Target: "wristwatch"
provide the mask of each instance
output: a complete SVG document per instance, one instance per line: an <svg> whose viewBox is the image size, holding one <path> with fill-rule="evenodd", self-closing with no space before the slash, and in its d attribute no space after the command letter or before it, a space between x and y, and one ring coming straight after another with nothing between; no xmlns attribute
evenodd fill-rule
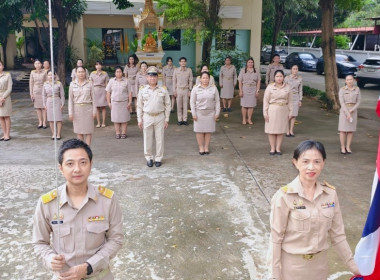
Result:
<svg viewBox="0 0 380 280"><path fill-rule="evenodd" d="M90 263L86 262L87 266L87 275L89 275L93 273L93 271L92 267Z"/></svg>

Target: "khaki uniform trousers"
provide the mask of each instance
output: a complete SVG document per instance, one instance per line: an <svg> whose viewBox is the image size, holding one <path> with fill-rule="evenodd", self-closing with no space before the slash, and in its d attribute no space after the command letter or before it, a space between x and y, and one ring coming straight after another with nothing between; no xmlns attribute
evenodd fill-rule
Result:
<svg viewBox="0 0 380 280"><path fill-rule="evenodd" d="M155 161L161 162L164 152L164 132L165 116L164 111L158 115L154 116L144 113L143 118L143 123L144 129L143 127L144 141L144 154L147 161L155 159ZM153 137L155 137L156 143L156 155L154 159L153 155L153 150L152 152L153 144Z"/></svg>
<svg viewBox="0 0 380 280"><path fill-rule="evenodd" d="M282 250L281 255L281 268L282 280L305 280L303 279L312 280L326 280L328 276L328 271L327 252L326 250L314 255L312 259L306 259L301 255L296 255L287 253Z"/></svg>
<svg viewBox="0 0 380 280"><path fill-rule="evenodd" d="M187 88L177 88L177 95L176 99L177 105L177 111L178 121L187 121L187 115L189 96L188 98L189 89Z"/></svg>

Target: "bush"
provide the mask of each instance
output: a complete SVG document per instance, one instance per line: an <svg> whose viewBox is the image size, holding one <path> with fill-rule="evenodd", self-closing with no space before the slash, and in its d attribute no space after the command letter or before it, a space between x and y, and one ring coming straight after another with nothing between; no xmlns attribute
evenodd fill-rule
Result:
<svg viewBox="0 0 380 280"><path fill-rule="evenodd" d="M333 106L332 102L331 101L327 96L326 92L315 89L308 86L303 86L303 95L306 96L316 97L328 110L332 110Z"/></svg>
<svg viewBox="0 0 380 280"><path fill-rule="evenodd" d="M240 69L244 67L249 57L249 54L241 51L239 50L218 50L216 51L212 51L211 56L210 73L218 80L219 71L221 67L225 64L225 58L229 55L232 59L232 64L236 67L237 73L239 76ZM257 62L255 66L256 67L258 71L261 63Z"/></svg>

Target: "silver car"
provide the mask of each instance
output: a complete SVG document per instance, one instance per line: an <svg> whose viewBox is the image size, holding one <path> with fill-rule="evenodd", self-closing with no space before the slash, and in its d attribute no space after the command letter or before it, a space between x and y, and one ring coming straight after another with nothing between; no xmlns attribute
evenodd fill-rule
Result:
<svg viewBox="0 0 380 280"><path fill-rule="evenodd" d="M368 83L376 84L380 84L380 57L370 57L372 58L367 58L362 64L358 66L358 69L356 73L355 72L355 77L357 81L357 85L361 88L362 88Z"/></svg>

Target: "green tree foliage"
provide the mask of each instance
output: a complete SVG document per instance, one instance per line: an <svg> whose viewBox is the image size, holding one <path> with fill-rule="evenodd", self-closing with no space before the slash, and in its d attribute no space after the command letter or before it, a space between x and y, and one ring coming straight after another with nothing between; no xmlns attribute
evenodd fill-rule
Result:
<svg viewBox="0 0 380 280"><path fill-rule="evenodd" d="M208 65L210 61L211 46L213 37L221 30L221 20L219 17L219 12L221 5L221 0L158 0L159 7L165 8L165 16L171 24L175 24L177 28L185 29L184 38L185 43L196 40L197 41L202 42L202 61Z"/></svg>
<svg viewBox="0 0 380 280"><path fill-rule="evenodd" d="M3 48L4 60L4 66L7 67L6 54L6 50L8 39L8 35L16 31L21 31L23 20L23 15L21 9L23 5L23 1L19 0L4 0L0 2L0 44Z"/></svg>
<svg viewBox="0 0 380 280"><path fill-rule="evenodd" d="M364 0L362 8L360 10L352 12L345 20L340 26L343 27L364 27L373 26L373 21L371 20L367 20L367 18L374 17L378 17L380 14L380 1L378 0Z"/></svg>

